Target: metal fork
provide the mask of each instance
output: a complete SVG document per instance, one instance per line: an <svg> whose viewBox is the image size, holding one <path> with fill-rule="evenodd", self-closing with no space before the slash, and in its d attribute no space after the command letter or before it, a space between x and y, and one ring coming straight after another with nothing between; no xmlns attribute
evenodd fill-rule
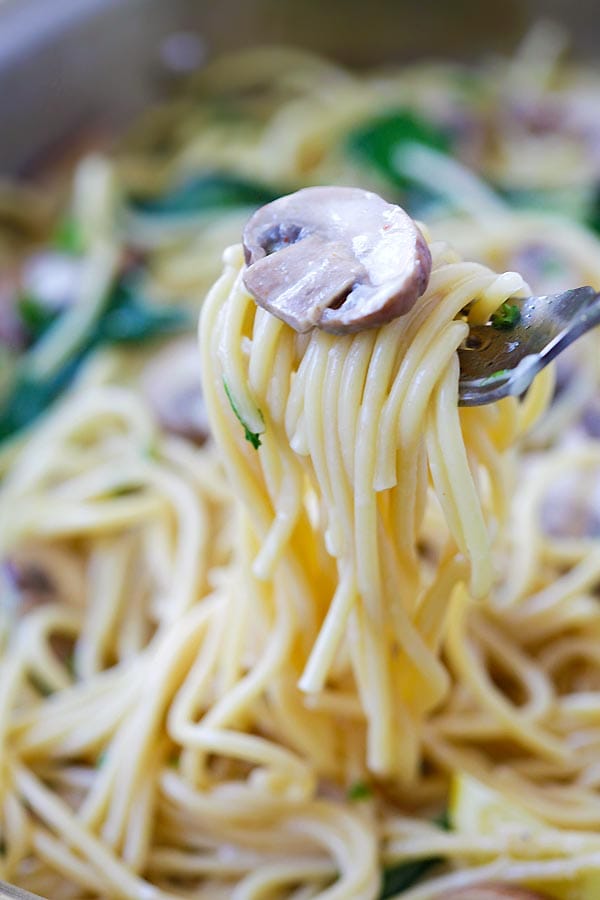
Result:
<svg viewBox="0 0 600 900"><path fill-rule="evenodd" d="M31 893L15 886L2 881L0 881L0 900L45 900L36 894Z"/></svg>
<svg viewBox="0 0 600 900"><path fill-rule="evenodd" d="M460 362L459 405L474 406L490 403L510 395L518 396L524 393L538 373L580 336L600 323L600 295L587 286L566 291L560 294L525 298L511 298L510 302L518 307L521 316L515 324L506 328L497 327L491 323L472 327L458 352Z"/></svg>

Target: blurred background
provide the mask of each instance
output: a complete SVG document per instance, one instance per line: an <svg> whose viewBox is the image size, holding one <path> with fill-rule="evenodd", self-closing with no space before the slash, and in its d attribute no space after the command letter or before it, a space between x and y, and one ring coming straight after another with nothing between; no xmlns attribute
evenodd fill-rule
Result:
<svg viewBox="0 0 600 900"><path fill-rule="evenodd" d="M361 66L426 57L478 60L487 54L511 51L532 23L544 17L565 25L578 54L594 59L600 33L596 0L503 0L489 3L478 0L377 0L368 4L361 0L218 0L0 0L0 173L29 173L52 151L61 152L61 142L79 132L84 142L92 135L125 127L129 120L168 89L172 81L197 68L222 51L264 43L284 43L313 49L340 61Z"/></svg>

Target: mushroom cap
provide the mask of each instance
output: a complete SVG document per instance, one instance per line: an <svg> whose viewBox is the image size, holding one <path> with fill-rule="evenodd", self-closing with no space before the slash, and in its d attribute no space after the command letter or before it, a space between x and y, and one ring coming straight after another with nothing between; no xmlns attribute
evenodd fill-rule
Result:
<svg viewBox="0 0 600 900"><path fill-rule="evenodd" d="M247 267L243 277L245 286L259 304L301 333L315 327L337 334L350 333L378 326L410 311L427 286L431 270L431 256L426 242L415 223L401 207L387 202L374 193L356 188L324 186L303 189L265 205L252 216L244 229L243 240Z"/></svg>
<svg viewBox="0 0 600 900"><path fill-rule="evenodd" d="M204 401L198 363L198 355L197 344L194 338L184 337L169 342L151 361L145 368L141 377L141 388L160 426L168 432L187 438L197 444L202 444L209 436L210 430L208 415Z"/></svg>

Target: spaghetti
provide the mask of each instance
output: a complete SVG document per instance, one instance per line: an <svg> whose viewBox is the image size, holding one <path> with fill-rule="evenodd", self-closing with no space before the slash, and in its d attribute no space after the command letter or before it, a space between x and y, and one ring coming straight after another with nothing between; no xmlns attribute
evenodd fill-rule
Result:
<svg viewBox="0 0 600 900"><path fill-rule="evenodd" d="M598 377L595 335L583 339L559 380L562 391L543 414L553 385L547 371L522 403L510 398L487 408L457 409L457 349L472 322L484 322L509 297L529 289L517 269L537 284L600 282L598 240L572 215L517 209L506 199L511 177L547 193L561 188L566 168L515 166L519 136L507 129L488 156L465 125L453 153L414 117L414 106L435 125L437 109L460 108L474 127L485 101L454 71L429 66L360 78L304 54L261 51L208 67L177 101L149 118L110 161L95 157L78 170L70 215L83 272L56 320L39 328L21 356L9 347L2 396L34 397L41 409L26 421L2 418L0 684L0 877L49 898L151 898L376 900L381 896L429 900L485 882L524 885L559 900L595 898L600 887L600 635L597 497L600 454L589 420ZM406 316L358 335L298 334L255 304L243 287L239 235L252 207L269 200L269 181L281 189L329 181L364 185L406 202L417 197L434 263L428 290ZM515 80L549 103L583 90L583 73L555 91L547 66L524 70L532 50L507 65L501 87L510 100ZM393 182L385 153L367 158L390 110L419 146L397 148L403 169ZM194 379L200 370L212 437L204 440L202 416L173 423L175 410L200 403L195 381L156 402L184 357ZM192 336L169 338L170 329L189 328L173 301L201 314L200 359ZM498 111L498 72L478 78ZM569 131L547 138L564 156L575 152ZM43 406L37 376L56 394ZM202 176L179 194L182 177ZM562 269L542 272L549 255ZM588 157L578 177L591 177Z"/></svg>

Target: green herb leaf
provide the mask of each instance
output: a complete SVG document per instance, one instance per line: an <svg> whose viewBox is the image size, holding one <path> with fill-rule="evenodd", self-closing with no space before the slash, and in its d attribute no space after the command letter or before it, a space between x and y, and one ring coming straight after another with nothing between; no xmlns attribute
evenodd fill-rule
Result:
<svg viewBox="0 0 600 900"><path fill-rule="evenodd" d="M452 824L449 813L449 810L446 808L437 816L433 820L434 824L438 826L441 829L448 831L452 830Z"/></svg>
<svg viewBox="0 0 600 900"><path fill-rule="evenodd" d="M503 378L509 374L510 369L500 369L485 377L480 380L480 383L483 385L495 382Z"/></svg>
<svg viewBox="0 0 600 900"><path fill-rule="evenodd" d="M94 343L104 342L119 343L147 341L179 332L192 324L190 313L180 307L157 306L146 303L137 290L135 283L122 281L115 289L105 312L98 323L96 333L91 337Z"/></svg>
<svg viewBox="0 0 600 900"><path fill-rule="evenodd" d="M468 100L470 108L474 102L486 99L489 92L487 84L480 76L478 72L472 69L466 68L460 68L449 74L450 83L458 92L464 98Z"/></svg>
<svg viewBox="0 0 600 900"><path fill-rule="evenodd" d="M53 377L43 380L34 380L22 375L17 375L9 394L0 410L0 441L10 437L32 422L40 415L56 400L71 381L82 359L80 355L61 368Z"/></svg>
<svg viewBox="0 0 600 900"><path fill-rule="evenodd" d="M52 242L54 247L58 250L71 255L79 255L83 253L85 248L80 228L73 217L67 216L59 222L54 234Z"/></svg>
<svg viewBox="0 0 600 900"><path fill-rule="evenodd" d="M65 667L69 673L75 679L77 674L75 667L75 657L74 652L70 652L64 661Z"/></svg>
<svg viewBox="0 0 600 900"><path fill-rule="evenodd" d="M511 330L520 320L521 316L520 307L516 304L512 304L507 301L505 301L500 308L493 313L490 320L493 327L500 330Z"/></svg>
<svg viewBox="0 0 600 900"><path fill-rule="evenodd" d="M350 786L347 792L347 796L350 801L357 802L363 801L369 799L373 796L373 792L370 786L366 783L364 781L358 780Z"/></svg>
<svg viewBox="0 0 600 900"><path fill-rule="evenodd" d="M587 224L595 230L600 223L598 216L600 212L600 207L587 185L579 187L574 186L553 188L508 188L496 185L496 190L512 206L517 209L534 210L540 212L558 214L582 223Z"/></svg>
<svg viewBox="0 0 600 900"><path fill-rule="evenodd" d="M231 406L233 413L244 428L245 439L250 442L255 449L257 449L261 446L261 442L259 433L251 432L246 423L241 416L239 412L225 380L223 380L223 384L225 392Z"/></svg>
<svg viewBox="0 0 600 900"><path fill-rule="evenodd" d="M600 184L598 184L592 189L589 203L589 207L586 218L585 224L593 231L597 234L600 234Z"/></svg>
<svg viewBox="0 0 600 900"><path fill-rule="evenodd" d="M142 489L141 485L125 484L108 491L104 496L111 498L127 497L141 493Z"/></svg>
<svg viewBox="0 0 600 900"><path fill-rule="evenodd" d="M44 697L48 697L54 693L54 689L51 687L39 677L37 673L33 672L29 672L27 677L32 686Z"/></svg>
<svg viewBox="0 0 600 900"><path fill-rule="evenodd" d="M398 151L408 144L419 143L445 153L450 152L450 139L444 131L420 116L407 109L401 109L378 118L367 125L351 133L348 142L348 149L350 153L361 160L370 164L396 186L406 190L412 183L399 171L396 161Z"/></svg>
<svg viewBox="0 0 600 900"><path fill-rule="evenodd" d="M152 441L144 448L143 453L144 458L148 459L152 461L156 461L160 460L160 447L158 441Z"/></svg>
<svg viewBox="0 0 600 900"><path fill-rule="evenodd" d="M400 863L399 865L390 867L384 870L382 889L378 900L384 900L406 890L420 880L430 869L443 862L441 857L432 857L424 859ZM443 830L451 830L451 823L446 809L434 819L434 823Z"/></svg>
<svg viewBox="0 0 600 900"><path fill-rule="evenodd" d="M386 900L407 889L416 883L432 868L443 860L439 858L429 858L410 862L404 862L396 866L385 869L383 875L383 880L381 892L379 896L379 900Z"/></svg>
<svg viewBox="0 0 600 900"><path fill-rule="evenodd" d="M86 338L78 353L72 357L49 378L35 380L29 376L25 365L17 373L0 411L0 443L31 423L54 403L71 383L82 363L93 350L105 343L139 343L164 337L180 332L191 325L192 320L188 312L178 307L165 307L148 304L139 293L136 282L123 280L117 284L103 313ZM43 317L43 309L31 298L24 298L21 305L37 339L56 323L61 314L56 314L47 320ZM27 360L26 354L23 358L24 365Z"/></svg>
<svg viewBox="0 0 600 900"><path fill-rule="evenodd" d="M51 309L38 301L35 297L27 293L21 295L17 302L17 306L20 318L26 329L30 338L34 341L41 337L56 319L59 313L56 309Z"/></svg>
<svg viewBox="0 0 600 900"><path fill-rule="evenodd" d="M130 206L135 212L151 215L189 215L212 209L233 208L240 206L259 206L279 197L281 193L268 186L226 173L209 173L192 178L174 187L170 191L155 197L130 197Z"/></svg>

